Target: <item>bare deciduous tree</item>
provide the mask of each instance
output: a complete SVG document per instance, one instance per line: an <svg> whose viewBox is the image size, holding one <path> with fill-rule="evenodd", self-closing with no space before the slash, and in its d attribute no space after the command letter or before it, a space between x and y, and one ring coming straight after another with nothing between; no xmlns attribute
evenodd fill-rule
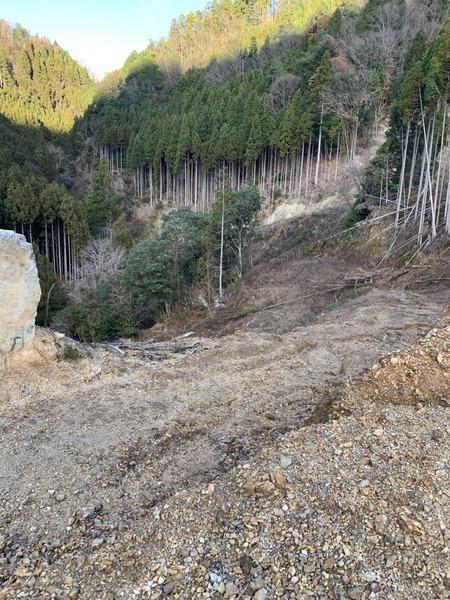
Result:
<svg viewBox="0 0 450 600"><path fill-rule="evenodd" d="M88 245L80 254L80 265L77 272L77 276L69 292L73 299L80 300L82 291L89 288L93 289L117 275L124 263L126 255L126 251L114 244L111 236L93 238Z"/></svg>
<svg viewBox="0 0 450 600"><path fill-rule="evenodd" d="M292 73L287 73L277 77L272 84L268 96L268 101L273 114L275 115L282 109L288 105L294 95L300 84L300 78Z"/></svg>

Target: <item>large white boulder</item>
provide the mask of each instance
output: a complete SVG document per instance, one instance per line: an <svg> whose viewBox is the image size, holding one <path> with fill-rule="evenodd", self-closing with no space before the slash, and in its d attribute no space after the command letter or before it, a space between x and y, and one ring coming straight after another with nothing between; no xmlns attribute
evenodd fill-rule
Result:
<svg viewBox="0 0 450 600"><path fill-rule="evenodd" d="M30 348L33 344L35 333L35 321L37 308L41 295L37 269L32 247L23 236L12 231L0 229L0 357Z"/></svg>

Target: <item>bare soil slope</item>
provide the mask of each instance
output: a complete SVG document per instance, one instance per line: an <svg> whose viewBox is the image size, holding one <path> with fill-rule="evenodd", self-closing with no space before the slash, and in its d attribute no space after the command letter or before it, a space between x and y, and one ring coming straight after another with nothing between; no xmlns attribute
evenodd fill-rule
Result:
<svg viewBox="0 0 450 600"><path fill-rule="evenodd" d="M131 597L131 581L141 582L166 536L166 525L161 523L159 514L167 511L166 503L193 494L205 502L202 492L211 482L223 487L227 471L235 474L258 457L262 448L277 448L286 432L314 420L338 387L389 353L407 347L435 321L443 306L420 294L390 290L373 290L362 296L346 301L311 324L280 335L248 331L218 338L201 340L201 350L158 362L149 362L138 353L126 352L123 356L102 348L94 349L91 356L75 363L48 364L48 368L10 374L3 379L0 392L1 454L1 544L3 559L0 568L4 597L66 598L71 591L82 598ZM192 526L202 535L201 514L194 513ZM183 542L173 547L179 559L186 550ZM183 598L204 597L190 587ZM257 476L260 467L245 467L246 475ZM214 585L205 597L217 597ZM327 433L320 444L326 444Z"/></svg>

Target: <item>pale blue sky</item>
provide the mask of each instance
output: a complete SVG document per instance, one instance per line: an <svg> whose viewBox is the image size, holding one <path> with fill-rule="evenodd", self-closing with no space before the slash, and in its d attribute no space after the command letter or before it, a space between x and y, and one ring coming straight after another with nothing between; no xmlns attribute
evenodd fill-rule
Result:
<svg viewBox="0 0 450 600"><path fill-rule="evenodd" d="M195 10L204 9L208 0L42 0L0 0L0 18L12 23L19 23L30 32L55 41L99 78L107 72L119 68L132 50L143 50L150 39L157 40L167 34L172 20L181 14Z"/></svg>

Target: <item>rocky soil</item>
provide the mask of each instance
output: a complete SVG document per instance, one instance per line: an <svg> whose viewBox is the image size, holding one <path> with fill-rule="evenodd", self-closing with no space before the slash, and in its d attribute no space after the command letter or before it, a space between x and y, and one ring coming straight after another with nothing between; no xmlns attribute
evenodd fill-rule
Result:
<svg viewBox="0 0 450 600"><path fill-rule="evenodd" d="M132 349L92 348L82 360L67 360L4 375L0 392L0 465L0 598L210 598L446 598L450 574L447 570L448 482L448 435L449 329L443 320L424 341L418 343L442 311L442 302L416 293L373 288L362 296L348 298L313 321L281 335L248 330L221 337L185 340L188 350L162 359ZM412 350L397 354L416 342Z"/></svg>

